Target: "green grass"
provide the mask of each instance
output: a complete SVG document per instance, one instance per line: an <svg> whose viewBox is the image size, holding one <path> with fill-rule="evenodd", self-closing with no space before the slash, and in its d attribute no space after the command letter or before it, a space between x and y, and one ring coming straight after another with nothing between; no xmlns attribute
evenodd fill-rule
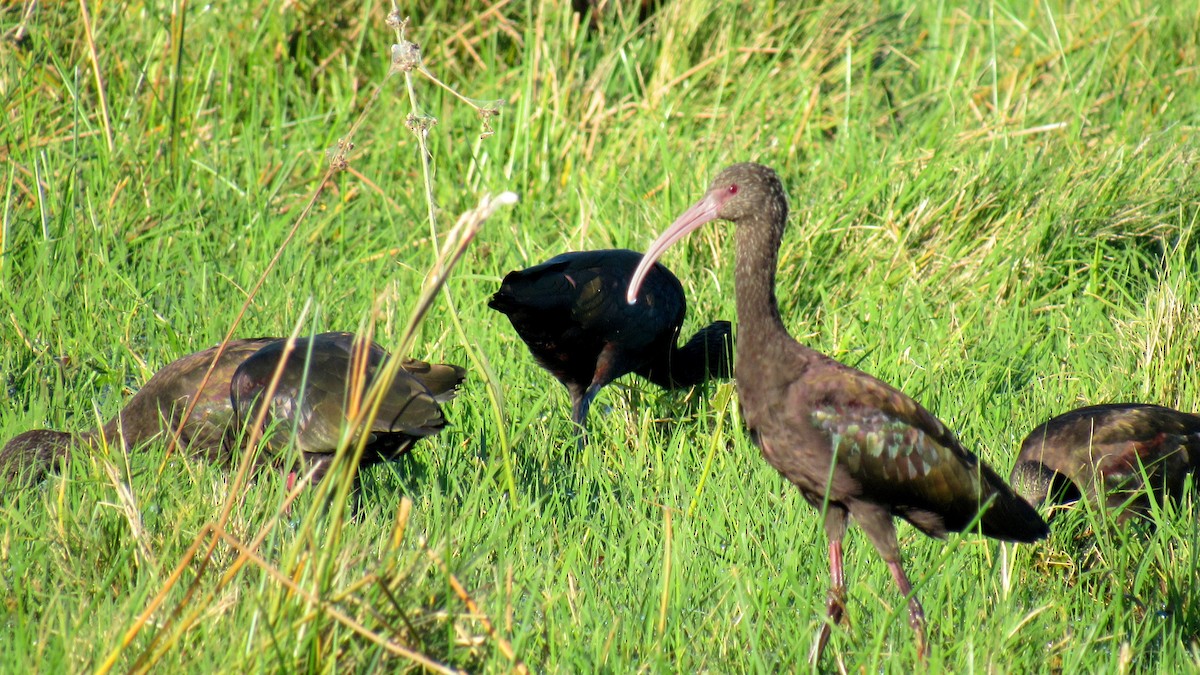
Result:
<svg viewBox="0 0 1200 675"><path fill-rule="evenodd" d="M778 298L796 338L915 395L1003 474L1024 434L1047 417L1084 404L1135 399L1199 411L1200 255L1200 15L1186 3L875 3L665 2L646 24L624 10L588 26L558 3L429 3L404 6L430 70L465 97L508 100L486 140L477 113L421 76L412 77L419 112L438 118L428 137L439 238L484 192L517 191L522 202L488 220L419 331L410 355L470 365L471 377L447 411L453 425L403 461L367 471L360 509L346 521L308 497L272 527L285 491L271 476L255 476L222 530L259 556L242 567L228 539L205 554L235 474L173 456L159 475L165 448L77 457L62 477L0 503L0 664L11 671L97 671L113 653L117 670L325 672L411 665L363 632L459 669L509 669L504 642L534 671L774 671L801 667L821 618L829 570L817 513L764 462L744 434L727 384L670 395L630 378L601 392L591 419L593 444L576 454L563 390L532 362L505 319L485 306L503 274L571 248L643 247L729 163L753 159L776 167L790 191L793 216L781 255ZM77 431L109 417L159 366L220 341L293 224L300 227L235 332L243 336L358 327L371 318L382 344L396 346L434 255L418 141L404 126L412 107L401 76L387 77L392 33L379 3L272 3L247 11L228 3L82 3L0 7L0 342L0 439L40 425ZM930 618L931 671L1178 672L1200 669L1200 515L1194 499L1164 505L1159 527L1122 530L1085 507L1057 516L1048 542L1012 549L970 535L937 542L901 525L905 562ZM917 656L903 603L868 541L853 529L848 540L849 626L834 632L823 670L910 672ZM733 315L731 228L715 224L666 255L692 303L686 330ZM346 135L378 84L384 88L355 136L349 171L334 175L310 216L298 218L325 173L325 152ZM170 579L194 541L201 554ZM161 591L165 600L143 623L138 618ZM447 570L479 607L469 610Z"/></svg>

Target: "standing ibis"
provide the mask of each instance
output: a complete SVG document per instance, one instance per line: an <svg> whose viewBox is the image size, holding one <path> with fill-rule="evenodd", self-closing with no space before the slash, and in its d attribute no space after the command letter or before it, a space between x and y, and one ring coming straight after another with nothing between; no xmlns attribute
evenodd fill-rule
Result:
<svg viewBox="0 0 1200 675"><path fill-rule="evenodd" d="M1052 418L1032 431L1024 440L1010 479L1015 490L1034 506L1039 506L1049 499L1053 502L1084 498L1119 513L1118 519L1123 522L1132 514L1149 515L1151 492L1158 497L1179 495L1183 490L1188 475L1200 476L1200 416L1157 405L1125 403L1083 407Z"/></svg>
<svg viewBox="0 0 1200 675"><path fill-rule="evenodd" d="M279 450L294 440L315 480L323 476L338 445L342 426L347 419L347 397L362 399L388 352L349 333L327 333L295 340L289 352L287 338L262 338L230 341L182 428L179 446L207 461L230 462L241 434L259 414L258 400L270 401L263 426L275 432L266 438L268 449ZM32 430L16 436L0 450L0 475L12 483L36 483L56 465L69 460L71 446L92 444L101 438L133 448L174 432L213 359L216 347L185 356L160 369L115 417L100 428L76 434L47 430ZM361 462L363 466L397 457L417 439L437 432L446 424L438 404L452 398L465 373L462 367L406 360L383 398ZM265 399L280 360L286 361L272 397Z"/></svg>
<svg viewBox="0 0 1200 675"><path fill-rule="evenodd" d="M668 247L704 223L718 219L736 224L735 291L739 330L735 376L744 421L766 460L799 489L806 500L824 514L824 526L828 537L831 583L826 615L810 656L815 664L821 658L831 627L843 618L845 593L842 543L849 516L859 525L887 564L901 593L908 598L910 626L915 630L919 657L925 655L924 614L901 564L893 520L898 515L929 536L943 538L947 532L978 528L985 536L1026 543L1045 537L1049 530L1034 508L1014 493L996 473L963 446L952 431L910 397L883 382L796 342L785 329L774 294L777 257L789 210L783 186L772 168L745 162L721 171L702 200L687 210L649 247L630 284L627 300L633 303L649 269Z"/></svg>
<svg viewBox="0 0 1200 675"><path fill-rule="evenodd" d="M571 420L583 430L592 399L602 387L631 371L667 389L695 386L711 377L727 378L732 374L730 337L731 325L726 321L715 321L699 331L682 347L676 347L687 303L679 280L664 266L656 263L644 276L639 301L635 306L622 301L641 254L623 249L567 252L528 269L509 272L488 305L506 315L537 361L566 387L572 400Z"/></svg>

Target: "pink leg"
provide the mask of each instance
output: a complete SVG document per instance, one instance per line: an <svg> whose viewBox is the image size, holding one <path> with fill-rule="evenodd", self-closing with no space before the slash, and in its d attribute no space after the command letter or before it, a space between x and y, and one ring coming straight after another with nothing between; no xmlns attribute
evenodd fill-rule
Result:
<svg viewBox="0 0 1200 675"><path fill-rule="evenodd" d="M285 481L285 485L287 493L291 493L294 488L297 481L297 474L294 470L288 472ZM290 514L291 502L286 502L283 513Z"/></svg>
<svg viewBox="0 0 1200 675"><path fill-rule="evenodd" d="M900 563L888 561L887 565L902 595L909 598L909 622L916 635L918 652L918 658L923 662L927 653L927 645L925 633L925 618L922 606L912 591L912 587Z"/></svg>
<svg viewBox="0 0 1200 675"><path fill-rule="evenodd" d="M831 583L827 601L827 616L819 631L816 641L810 653L810 663L814 665L818 663L829 640L832 626L841 623L845 609L845 582L842 540L845 530L845 512L831 506L826 515L826 528L829 539L829 552Z"/></svg>

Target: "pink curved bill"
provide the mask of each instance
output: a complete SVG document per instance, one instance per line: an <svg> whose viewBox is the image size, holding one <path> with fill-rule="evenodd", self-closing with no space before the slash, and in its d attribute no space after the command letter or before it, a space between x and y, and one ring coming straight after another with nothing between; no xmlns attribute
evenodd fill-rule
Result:
<svg viewBox="0 0 1200 675"><path fill-rule="evenodd" d="M626 299L629 304L636 304L638 292L646 276L654 264L669 247L700 226L717 218L721 202L713 191L689 208L672 223L650 246L643 256L631 279L628 289Z"/></svg>

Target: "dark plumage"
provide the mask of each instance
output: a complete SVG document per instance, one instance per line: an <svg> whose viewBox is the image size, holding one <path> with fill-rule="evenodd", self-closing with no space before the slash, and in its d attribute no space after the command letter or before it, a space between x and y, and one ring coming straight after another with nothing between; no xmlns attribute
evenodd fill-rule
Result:
<svg viewBox="0 0 1200 675"><path fill-rule="evenodd" d="M664 388L690 387L712 377L729 377L732 371L729 321L716 321L697 332L683 347L676 347L687 304L680 282L666 267L657 264L646 274L638 304L624 303L625 290L641 256L637 252L621 249L564 253L536 266L508 273L488 305L507 316L540 365L552 373L568 390L572 401L572 420L583 428L592 399L603 386L632 371Z"/></svg>
<svg viewBox="0 0 1200 675"><path fill-rule="evenodd" d="M352 405L365 405L366 394L389 354L376 343L359 340L351 333L327 333L296 341L289 353L286 339L270 343L249 356L235 371L230 388L236 418L249 425L260 411L256 404L268 391L281 360L285 364L272 396L264 422L264 431L275 429L267 439L270 449L280 450L293 442L302 453L306 464L314 470L314 483L325 474L337 448ZM376 416L367 431L370 435L359 464L363 467L400 457L418 439L438 433L446 424L439 404L452 399L466 372L461 367L410 360L405 360L382 400Z"/></svg>
<svg viewBox="0 0 1200 675"><path fill-rule="evenodd" d="M1122 522L1132 514L1148 515L1150 508L1149 492L1159 497L1180 495L1189 474L1200 476L1200 416L1157 405L1127 403L1083 407L1055 417L1036 428L1025 439L1010 478L1013 488L1034 506L1039 506L1048 499L1065 501L1069 497L1082 497L1117 512Z"/></svg>
<svg viewBox="0 0 1200 675"><path fill-rule="evenodd" d="M645 272L668 247L702 224L718 218L736 224L737 259L735 277L739 331L735 377L747 431L770 464L800 489L806 500L825 513L825 528L829 538L832 586L827 609L828 619L817 638L811 658L818 661L828 638L830 625L839 622L844 612L845 589L841 545L850 516L861 527L887 564L902 594L909 596L910 622L917 634L919 655L925 655L924 614L902 567L892 518L902 517L927 535L938 538L976 525L985 536L1027 543L1044 537L1049 531L1037 512L1011 490L997 474L964 447L949 429L911 398L883 382L796 342L784 327L774 295L777 255L787 218L787 203L781 182L770 168L756 164L737 164L720 172L704 198L682 215L650 246L631 283L628 300L632 303Z"/></svg>
<svg viewBox="0 0 1200 675"><path fill-rule="evenodd" d="M273 398L268 422L277 422L267 443L272 450L284 447L293 435L316 479L323 475L339 438L347 392L352 382L361 397L388 353L369 342L363 378L353 376L352 350L356 337L349 333L327 333L296 340ZM68 460L72 446L93 444L101 438L133 448L174 432L212 361L216 347L182 357L159 370L114 418L101 428L77 434L37 429L13 437L0 452L0 474L10 483L38 483L50 469ZM286 338L259 338L229 342L183 428L179 444L193 455L209 461L230 462L242 428L255 418L258 408L251 404L267 388L288 342ZM371 429L372 436L361 463L366 465L398 456L418 438L435 433L446 423L437 404L452 398L465 373L461 367L407 360L389 389L379 415Z"/></svg>

